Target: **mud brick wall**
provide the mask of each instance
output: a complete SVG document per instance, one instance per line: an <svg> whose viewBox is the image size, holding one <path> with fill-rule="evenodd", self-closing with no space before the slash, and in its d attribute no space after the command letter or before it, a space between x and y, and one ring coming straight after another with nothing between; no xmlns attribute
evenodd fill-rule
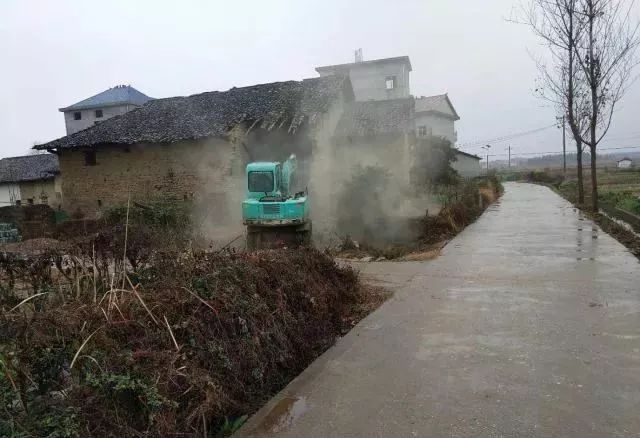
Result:
<svg viewBox="0 0 640 438"><path fill-rule="evenodd" d="M23 239L27 239L52 236L55 230L55 213L53 209L47 205L28 205L24 206L9 206L0 208L0 223L8 223L15 224L21 234Z"/></svg>
<svg viewBox="0 0 640 438"><path fill-rule="evenodd" d="M86 151L79 150L61 151L59 157L62 179L63 209L75 218L86 218L99 217L101 212L112 206L126 204L130 195L132 201L143 202L155 199L167 199L195 201L217 200L228 191L240 187L244 179L242 146L217 139L203 141L190 141L168 144L137 144L129 146L112 145L95 148L95 165L86 164Z"/></svg>

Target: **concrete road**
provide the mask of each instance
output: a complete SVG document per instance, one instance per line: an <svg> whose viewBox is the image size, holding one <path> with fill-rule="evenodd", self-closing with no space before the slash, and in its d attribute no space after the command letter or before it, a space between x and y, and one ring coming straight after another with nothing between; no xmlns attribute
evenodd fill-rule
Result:
<svg viewBox="0 0 640 438"><path fill-rule="evenodd" d="M508 184L503 198L448 245L439 259L422 263L367 263L363 273L394 288L397 294L324 354L247 423L237 436L274 437L640 437L640 264L627 250L549 189L534 185Z"/></svg>

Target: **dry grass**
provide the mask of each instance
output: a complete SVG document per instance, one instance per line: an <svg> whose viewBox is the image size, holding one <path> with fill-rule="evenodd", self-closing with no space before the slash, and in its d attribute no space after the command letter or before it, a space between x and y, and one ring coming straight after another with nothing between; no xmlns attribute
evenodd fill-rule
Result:
<svg viewBox="0 0 640 438"><path fill-rule="evenodd" d="M34 256L0 260L0 401L4 408L0 413L0 435L64 436L202 436L205 431L226 433L231 421L257 409L358 321L388 298L382 290L362 287L354 270L338 266L331 258L313 249L264 251L252 253L219 252L210 253L137 248L144 240L130 229L127 245L127 272L122 271L123 244L98 236L90 242L77 243L65 255L51 251ZM22 303L13 290L18 281L29 286L31 299Z"/></svg>

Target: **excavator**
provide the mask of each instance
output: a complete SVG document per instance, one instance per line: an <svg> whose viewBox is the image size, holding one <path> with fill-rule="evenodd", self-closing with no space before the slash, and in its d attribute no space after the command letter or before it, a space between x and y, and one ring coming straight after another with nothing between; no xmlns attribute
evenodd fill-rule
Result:
<svg viewBox="0 0 640 438"><path fill-rule="evenodd" d="M252 250L282 247L296 247L302 245L309 245L311 241L312 224L309 216L308 190L293 192L294 177L297 167L296 155L291 155L285 162L250 162L246 167L247 188L246 197L242 204L243 223L246 227L247 248Z"/></svg>

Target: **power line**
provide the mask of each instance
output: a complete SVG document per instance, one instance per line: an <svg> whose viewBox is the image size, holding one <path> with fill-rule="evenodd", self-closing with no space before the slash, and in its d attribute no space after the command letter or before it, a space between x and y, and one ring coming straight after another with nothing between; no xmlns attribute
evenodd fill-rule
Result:
<svg viewBox="0 0 640 438"><path fill-rule="evenodd" d="M544 155L559 155L563 152L559 151L546 151L544 152L529 152L515 153L511 152L511 157L516 156L521 156ZM629 146L627 147L620 147L602 148L598 148L597 151L617 150L628 149L640 149L640 146ZM498 153L494 154L489 154L490 157L497 156L507 156L507 153Z"/></svg>
<svg viewBox="0 0 640 438"><path fill-rule="evenodd" d="M530 130L501 136L490 139L468 142L459 145L458 148L468 148L479 147L487 143L497 143L511 140L520 137L540 132L558 126L557 124L550 125Z"/></svg>

